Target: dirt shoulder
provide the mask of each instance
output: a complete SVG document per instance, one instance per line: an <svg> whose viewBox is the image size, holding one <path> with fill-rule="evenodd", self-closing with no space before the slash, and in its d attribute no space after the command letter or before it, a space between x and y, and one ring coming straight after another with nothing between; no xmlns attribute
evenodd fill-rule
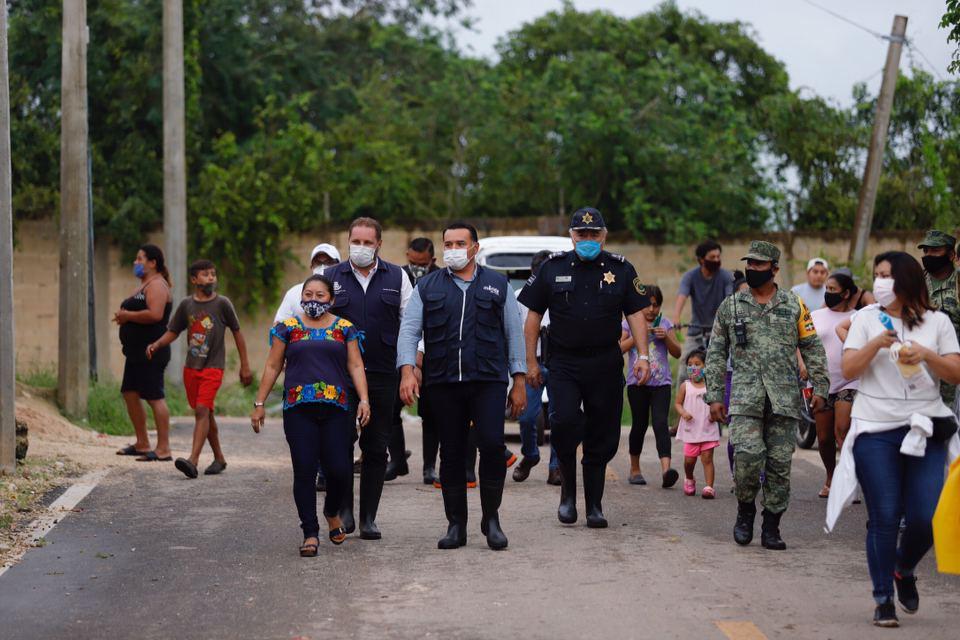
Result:
<svg viewBox="0 0 960 640"><path fill-rule="evenodd" d="M26 459L18 464L16 473L12 475L0 475L0 568L21 555L25 547L33 543L29 535L29 525L56 496L59 488L69 485L74 479L91 470L133 463L131 459L114 455L115 451L128 442L128 438L106 436L74 425L62 416L53 402L52 392L17 384L16 420L27 424L29 443Z"/></svg>

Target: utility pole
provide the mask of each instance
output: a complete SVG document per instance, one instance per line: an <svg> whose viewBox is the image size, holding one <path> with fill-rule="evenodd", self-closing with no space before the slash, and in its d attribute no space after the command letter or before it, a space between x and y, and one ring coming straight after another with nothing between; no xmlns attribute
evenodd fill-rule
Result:
<svg viewBox="0 0 960 640"><path fill-rule="evenodd" d="M14 340L12 206L10 126L7 18L7 6L5 1L0 9L0 473L14 473L16 462L15 386L15 355Z"/></svg>
<svg viewBox="0 0 960 640"><path fill-rule="evenodd" d="M908 20L906 16L896 15L889 40L888 52L883 75L863 180L859 195L859 201L849 253L850 262L855 265L861 264L864 259L871 230L878 187L882 166L887 134L893 103L895 89L898 76L900 59Z"/></svg>
<svg viewBox="0 0 960 640"><path fill-rule="evenodd" d="M183 19L182 0L163 0L163 128L164 216L165 259L173 281L173 296L175 303L186 296L186 205L185 114ZM179 382L184 356L182 343L172 347L170 366L166 369L169 381Z"/></svg>
<svg viewBox="0 0 960 640"><path fill-rule="evenodd" d="M87 89L86 54L88 35L85 0L65 0L63 4L61 118L61 151L60 288L58 366L58 400L63 411L69 416L82 417L86 415L90 368L88 298L89 289L88 152Z"/></svg>

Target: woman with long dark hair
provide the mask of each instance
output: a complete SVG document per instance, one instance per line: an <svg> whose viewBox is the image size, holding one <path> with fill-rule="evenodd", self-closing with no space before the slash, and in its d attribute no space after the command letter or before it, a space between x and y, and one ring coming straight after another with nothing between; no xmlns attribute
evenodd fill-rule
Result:
<svg viewBox="0 0 960 640"><path fill-rule="evenodd" d="M133 294L122 302L120 308L114 315L114 320L119 326L119 335L125 360L121 391L136 434L136 442L118 451L117 455L136 455L138 461L172 461L169 443L169 411L165 401L164 382L164 371L170 359L170 346L158 349L149 360L146 355L146 347L158 339L165 333L172 307L171 283L162 250L154 244L145 244L140 247L133 263L133 272L140 282ZM146 424L146 415L142 402L144 400L151 406L157 431L157 447L151 451Z"/></svg>
<svg viewBox="0 0 960 640"><path fill-rule="evenodd" d="M852 425L844 444L828 503L827 529L831 529L841 508L851 501L859 481L868 513L866 549L875 602L874 625L886 627L899 626L893 599L894 589L903 610L913 615L920 606L914 570L933 543L932 518L943 486L946 462L960 451L955 417L939 396L939 380L960 384L960 346L949 318L931 307L922 268L916 259L904 252L886 252L874 260L874 293L879 304L860 310L854 318L843 351L841 367L843 378L861 380L852 410ZM900 533L901 517L905 526Z"/></svg>
<svg viewBox="0 0 960 640"><path fill-rule="evenodd" d="M843 345L836 332L837 325L853 316L853 301L858 289L852 278L845 274L835 272L825 281L824 306L811 313L815 328L823 343L826 353L831 384L829 396L825 407L814 415L816 426L819 453L826 471L826 481L818 496L822 498L828 498L836 462L837 443L842 441L849 429L851 409L858 382L844 378L841 367Z"/></svg>

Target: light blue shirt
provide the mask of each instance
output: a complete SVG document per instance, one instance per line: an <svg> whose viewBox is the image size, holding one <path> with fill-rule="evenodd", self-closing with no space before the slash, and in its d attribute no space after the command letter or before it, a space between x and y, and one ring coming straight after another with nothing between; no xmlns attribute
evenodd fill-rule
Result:
<svg viewBox="0 0 960 640"><path fill-rule="evenodd" d="M417 347L422 335L423 325L423 306L418 287L415 287L408 303L402 319L397 342L397 368L407 365L416 366ZM511 375L526 373L526 359L524 339L519 307L515 296L508 291L503 312L503 320L508 346L508 361ZM472 282L464 280L448 270L457 286L465 292Z"/></svg>

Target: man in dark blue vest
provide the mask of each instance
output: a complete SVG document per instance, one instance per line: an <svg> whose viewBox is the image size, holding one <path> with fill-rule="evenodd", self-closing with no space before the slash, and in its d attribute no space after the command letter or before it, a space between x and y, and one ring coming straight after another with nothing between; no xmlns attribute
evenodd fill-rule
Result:
<svg viewBox="0 0 960 640"><path fill-rule="evenodd" d="M349 320L364 332L363 357L371 407L371 420L363 429L359 439L362 456L360 480L359 523L360 537L366 540L380 540L381 533L375 521L383 486L387 459L386 454L398 384L398 376L395 368L397 340L402 314L413 290L411 283L400 267L379 259L378 255L382 241L382 226L372 218L361 217L351 222L348 235L349 259L328 270L325 274L333 281L335 301L332 313ZM352 486L341 516L348 533L354 529L353 507Z"/></svg>
<svg viewBox="0 0 960 640"><path fill-rule="evenodd" d="M504 549L509 544L501 528L498 515L506 472L504 461L504 406L508 406L514 419L525 409L525 354L518 306L506 276L475 264L479 245L476 228L464 223L452 223L443 232L445 268L420 278L400 328L397 365L401 372L400 396L406 405L413 405L421 389L414 372L418 342L422 334L425 343L421 382L430 395L431 415L438 425L440 440L440 478L445 510L449 525L447 534L437 542L440 549L454 549L466 544L467 501L465 460L469 427L476 430L479 453L479 481L482 510L481 529L491 549ZM508 395L508 385L512 376L513 386Z"/></svg>

